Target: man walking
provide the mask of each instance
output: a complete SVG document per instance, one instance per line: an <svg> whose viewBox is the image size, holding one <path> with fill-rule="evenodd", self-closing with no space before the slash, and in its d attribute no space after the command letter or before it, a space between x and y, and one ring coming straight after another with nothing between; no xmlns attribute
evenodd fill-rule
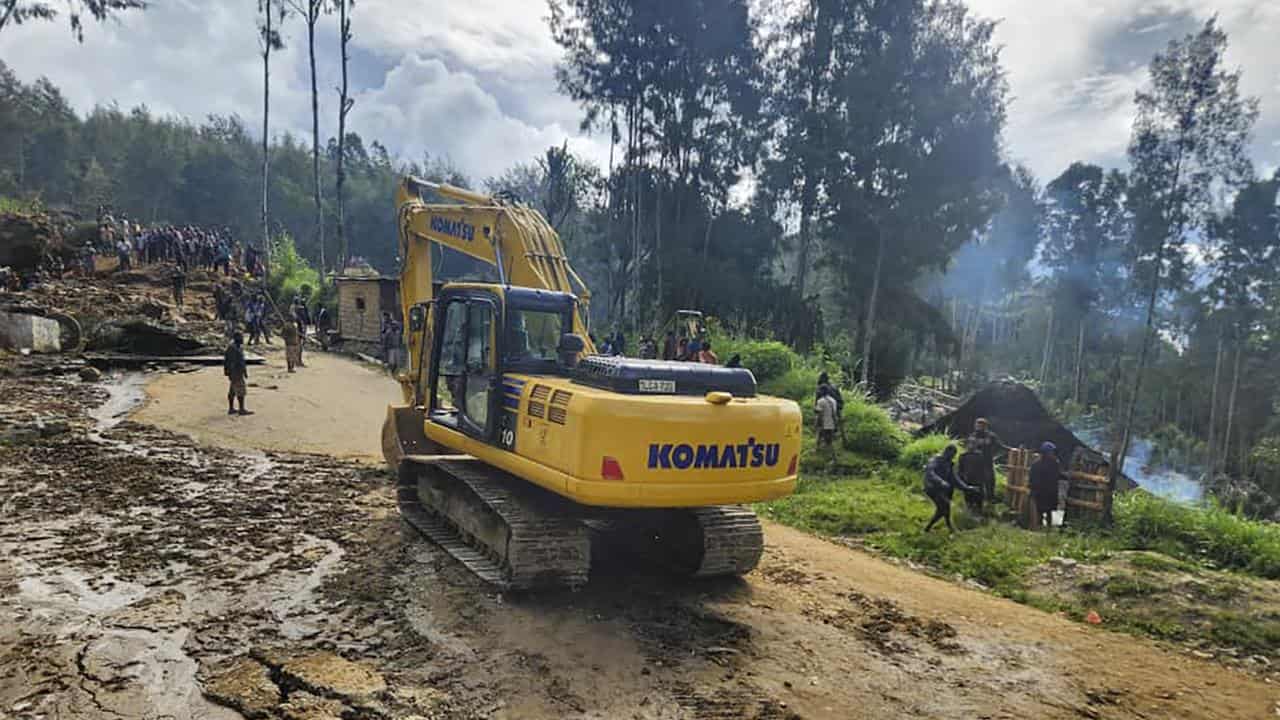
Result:
<svg viewBox="0 0 1280 720"><path fill-rule="evenodd" d="M832 395L828 386L819 386L817 402L815 404L815 417L818 440L818 446L820 454L830 457L834 455L833 445L837 428L838 407L835 399Z"/></svg>
<svg viewBox="0 0 1280 720"><path fill-rule="evenodd" d="M975 492L977 489L966 484L955 475L953 464L956 453L956 447L949 443L940 455L936 456L926 465L924 479L924 490L926 494L935 505L935 513L924 529L927 534L940 519L944 521L949 531L955 532L950 517L952 494L957 489L966 492Z"/></svg>
<svg viewBox="0 0 1280 720"><path fill-rule="evenodd" d="M228 401L228 415L237 414L236 405L237 401L239 406L238 414L243 416L253 414L245 409L245 403L247 372L247 364L243 349L243 334L236 332L233 337L232 342L224 353L224 373L229 380Z"/></svg>

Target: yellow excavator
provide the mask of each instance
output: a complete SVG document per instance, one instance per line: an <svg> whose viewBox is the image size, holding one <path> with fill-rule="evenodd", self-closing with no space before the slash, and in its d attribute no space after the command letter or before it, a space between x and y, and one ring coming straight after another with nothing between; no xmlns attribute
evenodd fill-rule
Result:
<svg viewBox="0 0 1280 720"><path fill-rule="evenodd" d="M558 235L538 211L507 195L490 196L446 185L405 177L397 193L402 306L410 361L399 376L406 405L389 407L382 438L384 456L398 478L398 504L403 517L483 579L503 589L584 585L590 576L593 541L689 576L741 575L756 567L764 539L757 516L742 504L784 497L794 491L801 440L801 413L795 402L758 395L750 370L596 355L588 331L590 293L569 263Z"/></svg>

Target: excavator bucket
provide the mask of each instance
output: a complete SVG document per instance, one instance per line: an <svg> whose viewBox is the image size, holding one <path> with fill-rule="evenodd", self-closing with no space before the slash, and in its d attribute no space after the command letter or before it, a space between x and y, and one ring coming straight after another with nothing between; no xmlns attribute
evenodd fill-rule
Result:
<svg viewBox="0 0 1280 720"><path fill-rule="evenodd" d="M422 408L411 406L388 406L387 414L382 430L382 448L384 457L390 469L397 471L406 456L429 454L434 445L424 434L424 423L425 417Z"/></svg>

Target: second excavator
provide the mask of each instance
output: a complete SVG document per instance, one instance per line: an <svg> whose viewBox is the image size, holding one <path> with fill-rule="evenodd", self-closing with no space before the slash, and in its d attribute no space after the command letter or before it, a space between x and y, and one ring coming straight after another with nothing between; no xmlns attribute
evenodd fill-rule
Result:
<svg viewBox="0 0 1280 720"><path fill-rule="evenodd" d="M407 404L389 408L383 431L384 456L399 478L398 502L403 516L483 579L503 589L584 585L590 574L593 543L604 543L691 577L749 573L760 560L764 540L757 516L744 504L782 497L794 491L801 440L801 413L795 402L759 395L750 370L596 355L588 331L590 293L569 263L558 235L538 211L510 197L488 195L406 177L397 194L402 303L410 362L399 377ZM427 203L424 193L445 199Z"/></svg>

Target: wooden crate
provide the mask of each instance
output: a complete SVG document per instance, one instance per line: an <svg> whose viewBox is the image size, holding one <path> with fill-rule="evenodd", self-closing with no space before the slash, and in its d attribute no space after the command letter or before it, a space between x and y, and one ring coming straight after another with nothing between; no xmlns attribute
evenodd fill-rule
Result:
<svg viewBox="0 0 1280 720"><path fill-rule="evenodd" d="M1069 520L1081 520L1089 522L1097 522L1103 519L1108 496L1110 492L1106 465L1091 460L1076 452L1068 476L1069 480L1067 496L1065 500L1065 517Z"/></svg>
<svg viewBox="0 0 1280 720"><path fill-rule="evenodd" d="M1011 449L1008 453L1006 468L1006 503L1024 527L1036 530L1039 526L1039 514L1035 512L1034 502L1030 495L1029 472L1033 459L1032 451L1025 449Z"/></svg>

